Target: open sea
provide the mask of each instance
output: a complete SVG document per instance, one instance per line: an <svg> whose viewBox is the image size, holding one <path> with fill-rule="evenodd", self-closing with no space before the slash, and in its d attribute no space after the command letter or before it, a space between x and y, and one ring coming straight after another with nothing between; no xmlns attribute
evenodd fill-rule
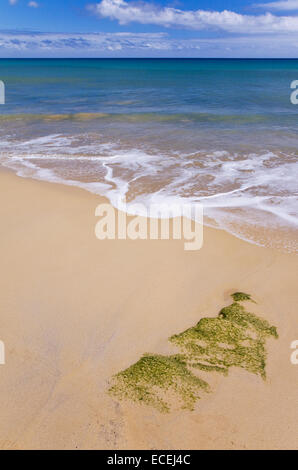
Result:
<svg viewBox="0 0 298 470"><path fill-rule="evenodd" d="M6 85L6 105L0 105L0 163L22 176L79 186L95 193L107 196L113 205L121 208L121 200L127 199L131 213L136 202L145 204L194 202L203 204L205 224L231 232L241 238L263 246L272 246L288 251L297 251L298 207L298 106L291 103L291 82L298 79L298 60L144 59L64 59L11 60L2 59L0 63L0 78Z"/></svg>

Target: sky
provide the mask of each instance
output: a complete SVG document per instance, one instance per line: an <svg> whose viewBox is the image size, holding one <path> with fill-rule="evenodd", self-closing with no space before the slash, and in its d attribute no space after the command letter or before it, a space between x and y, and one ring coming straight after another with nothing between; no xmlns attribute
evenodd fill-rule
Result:
<svg viewBox="0 0 298 470"><path fill-rule="evenodd" d="M261 0L147 0L137 1L129 0L0 0L0 58L49 57L212 57L235 58L239 57L298 58L298 0L265 1Z"/></svg>

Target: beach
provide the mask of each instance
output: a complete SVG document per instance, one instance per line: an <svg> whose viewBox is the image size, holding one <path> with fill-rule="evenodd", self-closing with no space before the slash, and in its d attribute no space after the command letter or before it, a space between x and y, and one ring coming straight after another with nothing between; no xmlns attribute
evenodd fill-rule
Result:
<svg viewBox="0 0 298 470"><path fill-rule="evenodd" d="M297 255L248 243L222 230L204 227L204 244L201 250L188 252L183 249L183 240L98 240L95 235L95 208L106 199L82 189L20 177L1 169L0 182L2 193L0 208L1 309L0 338L5 344L6 364L0 366L0 449L297 449L298 385L298 366L291 363L291 342L298 339L297 318ZM266 380L239 368L232 368L227 377L214 373L210 382L212 391L197 401L193 411L177 409L165 414L151 407L125 400L119 400L107 393L111 376L135 363L144 352L163 354L170 353L169 337L190 327L206 316L215 317L221 308L231 303L230 294L236 291L248 292L257 303L249 305L249 309L277 327L279 339L268 339L267 376Z"/></svg>
<svg viewBox="0 0 298 470"><path fill-rule="evenodd" d="M290 84L298 75L298 60L152 59L88 59L10 60L0 59L1 80L6 83L6 103L0 114L0 164L22 176L80 187L108 199L115 208L133 213L135 204L143 204L142 215L146 215L153 205L200 204L204 205L204 223L210 227L223 229L243 239L264 246L297 253L297 229L298 223L297 204L297 109L290 101ZM121 202L126 198L126 208Z"/></svg>

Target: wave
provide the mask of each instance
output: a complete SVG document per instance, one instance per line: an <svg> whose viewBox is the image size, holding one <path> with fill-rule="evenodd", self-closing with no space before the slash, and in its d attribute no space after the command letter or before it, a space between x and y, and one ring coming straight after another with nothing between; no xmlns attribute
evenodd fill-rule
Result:
<svg viewBox="0 0 298 470"><path fill-rule="evenodd" d="M60 134L53 134L37 138L12 142L12 138L0 141L0 161L5 165L15 170L20 176L36 178L81 187L94 193L106 196L115 207L132 213L140 213L140 203L147 207L164 203L171 204L199 203L203 205L206 224L229 231L242 238L263 245L273 244L272 235L274 229L278 235L278 244L285 246L291 251L297 251L297 245L290 236L292 230L296 231L298 226L297 155L288 153L267 151L256 153L232 153L228 151L201 151L189 153L171 151L166 152L143 146L133 147L117 142L106 141L100 136L85 134L72 136Z"/></svg>

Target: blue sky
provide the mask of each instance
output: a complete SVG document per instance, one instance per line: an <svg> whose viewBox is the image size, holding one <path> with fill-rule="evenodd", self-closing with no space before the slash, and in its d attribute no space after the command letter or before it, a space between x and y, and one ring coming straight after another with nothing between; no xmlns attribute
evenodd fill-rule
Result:
<svg viewBox="0 0 298 470"><path fill-rule="evenodd" d="M0 0L0 57L298 57L298 0L257 1L243 0L148 0L139 1L124 0Z"/></svg>

